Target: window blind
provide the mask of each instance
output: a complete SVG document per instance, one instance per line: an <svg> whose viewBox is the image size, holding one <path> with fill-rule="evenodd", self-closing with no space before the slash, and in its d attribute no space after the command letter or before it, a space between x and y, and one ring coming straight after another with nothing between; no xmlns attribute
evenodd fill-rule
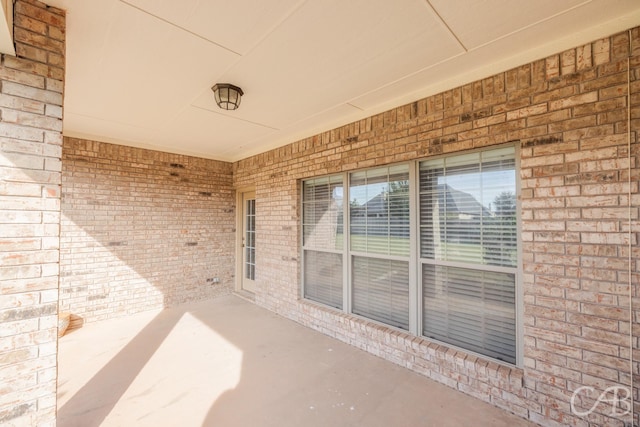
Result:
<svg viewBox="0 0 640 427"><path fill-rule="evenodd" d="M436 260L513 267L517 266L517 240L515 170L514 149L509 147L501 149L421 162L420 167L420 221L421 257Z"/></svg>
<svg viewBox="0 0 640 427"><path fill-rule="evenodd" d="M409 266L407 262L365 257L353 256L353 294L352 309L353 313L393 326L408 330L409 326Z"/></svg>
<svg viewBox="0 0 640 427"><path fill-rule="evenodd" d="M423 264L422 269L423 297L423 335L511 363L516 362L515 345L516 318L515 313L515 275L509 274Z"/></svg>
<svg viewBox="0 0 640 427"><path fill-rule="evenodd" d="M408 258L410 251L409 166L405 164L356 172L351 174L349 190L350 201L350 246L352 253L352 312L386 324L404 329L409 329L409 283ZM365 256L369 254L378 256Z"/></svg>
<svg viewBox="0 0 640 427"><path fill-rule="evenodd" d="M352 251L391 255L408 256L410 251L409 242L410 227L409 194L409 172L408 165L400 165L387 168L381 168L351 173L349 193L350 197L350 234Z"/></svg>
<svg viewBox="0 0 640 427"><path fill-rule="evenodd" d="M305 247L317 249L334 249L341 250L343 243L343 185L341 176L328 177L305 181L303 187L303 243Z"/></svg>
<svg viewBox="0 0 640 427"><path fill-rule="evenodd" d="M343 266L341 254L330 253L308 250L304 250L304 297L339 309L343 309Z"/></svg>
<svg viewBox="0 0 640 427"><path fill-rule="evenodd" d="M310 180L303 182L303 276L303 293L304 297L339 309L343 309L343 263L342 259L343 239L343 180L341 176L329 176Z"/></svg>
<svg viewBox="0 0 640 427"><path fill-rule="evenodd" d="M516 347L515 284L517 260L517 239L515 161L515 148L497 149L425 161L419 164L419 202L421 282L423 293L423 335L511 363L516 362Z"/></svg>
<svg viewBox="0 0 640 427"><path fill-rule="evenodd" d="M338 175L305 180L302 187L303 297L398 328L411 331L442 342L513 364L517 363L517 291L518 264L515 147L505 147L424 160L417 162L352 172L348 176L348 188L343 187L348 175ZM410 194L417 194L417 212L410 209ZM421 309L410 318L410 304L421 305ZM418 233L416 247L410 246L410 233ZM417 174L409 174L412 166L416 166Z"/></svg>

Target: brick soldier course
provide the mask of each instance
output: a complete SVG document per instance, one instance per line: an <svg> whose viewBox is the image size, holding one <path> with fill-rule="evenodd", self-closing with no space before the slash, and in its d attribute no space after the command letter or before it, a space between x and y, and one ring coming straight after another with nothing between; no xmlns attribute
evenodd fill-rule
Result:
<svg viewBox="0 0 640 427"><path fill-rule="evenodd" d="M0 280L0 424L45 425L55 424L56 322L58 309L73 313L75 325L230 293L234 289L236 189L256 188L257 222L256 304L542 425L624 425L606 404L596 405L595 412L583 417L572 412L571 397L583 385L597 390L579 407L588 409L607 386L630 387L630 365L637 374L638 258L638 129L640 122L640 28L635 28L275 149L232 164L61 136L64 63L64 12L31 0L16 2L16 57L3 55L0 70L0 193L1 255ZM300 299L300 179L419 159L507 143L519 147L522 260L521 264L523 366L505 365ZM631 365L630 343L636 355Z"/></svg>

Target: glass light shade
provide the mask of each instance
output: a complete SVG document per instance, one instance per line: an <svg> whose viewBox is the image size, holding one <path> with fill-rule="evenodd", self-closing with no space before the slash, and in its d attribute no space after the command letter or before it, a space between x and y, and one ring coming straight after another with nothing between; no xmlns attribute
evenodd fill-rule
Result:
<svg viewBox="0 0 640 427"><path fill-rule="evenodd" d="M217 104L221 109L228 110L234 110L238 108L240 104L243 93L242 89L236 86L229 84L216 84L211 88L214 93L215 100Z"/></svg>

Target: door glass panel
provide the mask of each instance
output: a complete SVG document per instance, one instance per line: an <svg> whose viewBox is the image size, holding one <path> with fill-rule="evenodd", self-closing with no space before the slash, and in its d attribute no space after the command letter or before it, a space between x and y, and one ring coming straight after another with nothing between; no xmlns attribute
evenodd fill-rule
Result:
<svg viewBox="0 0 640 427"><path fill-rule="evenodd" d="M255 199L246 200L246 206L245 213L246 211L245 225L245 259L244 274L246 279L255 280L255 256L256 252L255 247L255 239L256 235L255 228Z"/></svg>

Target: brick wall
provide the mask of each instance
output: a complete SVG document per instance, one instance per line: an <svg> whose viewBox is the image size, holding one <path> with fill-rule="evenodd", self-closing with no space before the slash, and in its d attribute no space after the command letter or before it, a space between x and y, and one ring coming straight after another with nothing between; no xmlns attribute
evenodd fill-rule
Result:
<svg viewBox="0 0 640 427"><path fill-rule="evenodd" d="M290 318L526 418L547 425L622 425L623 417L611 416L611 407L602 402L589 416L578 416L571 411L571 394L581 386L594 387L593 392L583 388L584 402L576 401L579 410L586 412L608 386L629 387L630 279L632 283L634 329L633 348L638 359L637 324L640 302L637 296L640 250L638 246L638 151L637 132L640 125L640 28L625 32L457 88L233 164L235 186L255 185L257 200L257 303ZM520 160L523 261L522 265L524 366L518 368L505 366L300 299L300 222L299 179L450 153L513 141L520 146ZM629 109L627 79L630 78L631 104Z"/></svg>
<svg viewBox="0 0 640 427"><path fill-rule="evenodd" d="M34 0L18 0L15 4L14 32L17 56L2 55L0 67L0 425L54 425L56 412L58 280L62 106L64 78L65 30L64 12Z"/></svg>
<svg viewBox="0 0 640 427"><path fill-rule="evenodd" d="M233 287L235 234L235 193L232 187L232 164L222 162L65 137L63 145L61 247L60 310L72 314L72 328L84 321L95 321L212 297L230 292Z"/></svg>

